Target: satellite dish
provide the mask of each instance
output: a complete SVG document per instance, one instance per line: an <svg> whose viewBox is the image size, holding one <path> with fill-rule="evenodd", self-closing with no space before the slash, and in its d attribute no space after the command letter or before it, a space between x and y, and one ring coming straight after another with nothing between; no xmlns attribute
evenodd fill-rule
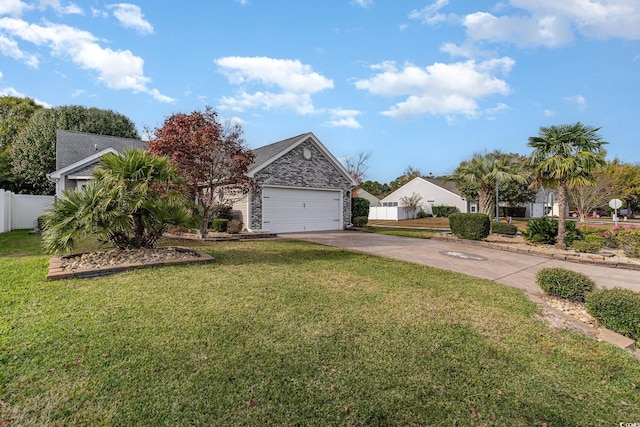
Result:
<svg viewBox="0 0 640 427"><path fill-rule="evenodd" d="M610 199L609 205L612 209L616 209L616 210L622 207L622 203L624 203L619 199L612 199L611 201Z"/></svg>

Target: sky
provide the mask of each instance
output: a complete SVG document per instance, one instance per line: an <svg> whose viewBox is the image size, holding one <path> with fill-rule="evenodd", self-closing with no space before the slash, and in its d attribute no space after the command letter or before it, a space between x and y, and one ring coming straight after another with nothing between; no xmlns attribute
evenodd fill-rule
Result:
<svg viewBox="0 0 640 427"><path fill-rule="evenodd" d="M600 128L610 158L640 164L640 0L321 0L232 0L167 2L154 0L128 2L45 0L0 0L0 95L27 96L46 106L79 105L114 110L131 118L143 137L174 113L189 113L210 106L218 112L221 121L240 121L248 147L254 148L311 131L340 161L369 152L366 179L388 182L400 176L408 165L435 176L448 174L473 154L495 150L529 155L528 138L538 135L540 127L580 122Z"/></svg>

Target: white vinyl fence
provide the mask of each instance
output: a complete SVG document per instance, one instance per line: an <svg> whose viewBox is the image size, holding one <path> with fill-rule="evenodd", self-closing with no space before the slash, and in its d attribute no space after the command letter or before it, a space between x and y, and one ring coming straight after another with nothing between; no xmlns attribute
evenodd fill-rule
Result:
<svg viewBox="0 0 640 427"><path fill-rule="evenodd" d="M402 220L409 219L407 211L404 207L399 207L370 207L368 219L373 220L393 220L397 221Z"/></svg>
<svg viewBox="0 0 640 427"><path fill-rule="evenodd" d="M38 217L43 214L46 209L54 203L54 196L27 195L15 194L11 192L0 189L0 232L5 232L17 229L29 229L34 228Z"/></svg>

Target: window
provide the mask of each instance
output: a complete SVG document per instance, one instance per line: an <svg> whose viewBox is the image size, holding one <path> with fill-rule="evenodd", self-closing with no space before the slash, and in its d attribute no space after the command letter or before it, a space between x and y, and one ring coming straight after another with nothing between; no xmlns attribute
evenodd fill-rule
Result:
<svg viewBox="0 0 640 427"><path fill-rule="evenodd" d="M470 212L472 213L476 213L476 205L471 205L470 208Z"/></svg>
<svg viewBox="0 0 640 427"><path fill-rule="evenodd" d="M396 207L398 206L398 202L383 202L383 207Z"/></svg>

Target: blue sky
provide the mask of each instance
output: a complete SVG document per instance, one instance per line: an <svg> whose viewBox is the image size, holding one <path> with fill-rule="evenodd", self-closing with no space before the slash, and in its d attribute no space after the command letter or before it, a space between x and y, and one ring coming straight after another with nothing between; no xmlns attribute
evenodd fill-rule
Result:
<svg viewBox="0 0 640 427"><path fill-rule="evenodd" d="M31 97L48 106L76 104L115 110L133 119L142 135L145 127L156 128L172 113L215 108L223 120L241 120L248 146L257 147L311 130L337 158L356 157L359 152L371 152L367 178L385 183L400 175L408 165L436 175L446 174L474 153L492 149L529 154L528 137L537 135L541 126L578 122L600 127L610 156L629 162L640 163L640 0L432 0L428 1L400 0L233 0L166 2L148 0L125 3L96 1L36 0L0 0L0 94Z"/></svg>

